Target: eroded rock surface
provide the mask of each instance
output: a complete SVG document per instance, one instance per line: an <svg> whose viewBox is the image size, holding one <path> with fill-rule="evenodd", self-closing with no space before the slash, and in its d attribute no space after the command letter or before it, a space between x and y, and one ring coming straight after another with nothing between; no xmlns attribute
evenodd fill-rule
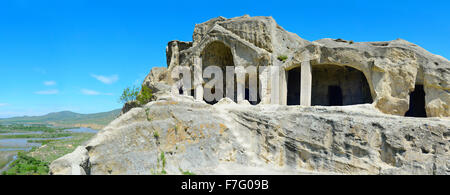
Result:
<svg viewBox="0 0 450 195"><path fill-rule="evenodd" d="M163 170L169 174L181 174L184 170L198 174L450 174L450 124L448 120L435 118L431 119L406 118L379 113L371 104L339 107L312 107L269 105L260 105L256 106L224 103L212 106L187 96L166 96L141 108L134 108L114 121L85 145L87 156L80 152L72 153L53 162L50 169L52 174L70 174L74 163L78 163L89 174L161 174Z"/></svg>
<svg viewBox="0 0 450 195"><path fill-rule="evenodd" d="M251 17L247 15L229 19L222 17L215 18L195 26L193 37L193 42L171 41L167 48L167 58L166 83L171 85L178 81L170 75L174 67L181 66L204 68L211 64L241 67L256 66L277 66L281 68L280 84L275 88L270 84L271 79L264 76L259 77L261 88L261 104L277 104L286 105L288 81L286 74L291 70L300 67L302 63L307 62L312 68L329 66L350 67L362 72L367 80L371 95L371 103L374 102L376 108L384 113L403 116L408 111L410 104L410 93L414 91L417 85L423 86L425 93L425 108L427 117L450 117L450 63L447 59L429 52L419 46L402 39L380 42L357 42L327 38L315 41L308 41L301 38L297 35L289 32L280 27L272 17ZM280 99L273 99L271 95L275 90L279 90ZM202 83L194 83L191 88L197 87ZM279 56L283 56L285 60L280 61ZM218 49L215 45L224 45ZM312 88L319 88L313 84Z"/></svg>
<svg viewBox="0 0 450 195"><path fill-rule="evenodd" d="M430 53L416 45L401 39L384 42L370 42L356 43L339 39L326 39L310 42L284 30L270 17L255 17L244 16L230 19L219 17L195 26L193 42L171 41L167 48L167 68L153 68L143 84L153 89L155 100L140 108L128 103L120 117L113 121L84 146L52 163L50 167L52 174L181 174L187 171L197 174L443 174L450 175L450 63L447 59ZM238 101L226 98L213 105L186 95L177 95L179 89L173 87L177 81L172 78L171 71L177 66L195 67L220 62L220 58L237 66L279 66L285 73L298 67L306 61L313 67L323 67L317 71L326 78L327 71L339 76L338 70L349 67L361 72L326 80L331 85L365 77L367 84L341 86L352 96L343 98L344 102L363 103L370 102L374 103L348 106L286 106L287 77L281 77L282 84L277 88L273 88L268 77L259 77L261 103L255 106L244 100ZM426 118L403 117L410 106L410 94L419 85L424 86ZM278 90L283 98L272 100L271 92ZM352 91L356 86L366 89L361 92ZM324 102L328 99L313 97L318 102ZM205 83L193 83L192 87L201 86ZM278 60L279 55L285 55L285 60ZM328 70L328 66L339 66ZM363 101L351 99L360 97Z"/></svg>

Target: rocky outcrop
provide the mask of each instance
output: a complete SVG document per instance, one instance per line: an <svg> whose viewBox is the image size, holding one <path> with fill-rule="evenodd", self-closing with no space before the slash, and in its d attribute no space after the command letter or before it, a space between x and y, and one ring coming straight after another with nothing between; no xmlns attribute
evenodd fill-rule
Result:
<svg viewBox="0 0 450 195"><path fill-rule="evenodd" d="M386 42L369 42L357 43L340 39L326 39L310 42L284 30L270 17L255 17L243 16L229 19L219 17L195 26L193 42L171 41L167 48L167 68L153 68L143 84L151 88L156 100L143 106L125 105L126 109L121 116L109 124L84 146L52 163L50 174L182 174L188 171L197 174L441 174L450 175L450 62L444 58L430 53L416 45L400 39ZM252 105L246 100L237 101L233 99L223 98L213 105L187 95L178 95L178 81L170 74L176 66L197 67L232 61L234 66L279 66L284 74L300 66L321 67L322 75L328 71L327 66L339 66L332 71L336 76L341 67L351 67L362 74L352 72L351 77L341 76L339 82L346 82L350 79L366 78L368 87L364 94L354 91L349 94L356 97L371 98L373 103L347 106L287 106L286 98L288 77L282 77L279 89L271 85L269 77L259 77L261 101L258 105ZM418 85L423 86L425 93L425 106L427 118L403 117L410 106L410 94ZM280 90L280 100L272 99L271 93ZM347 85L345 90L350 90L356 86L366 85ZM192 87L200 87L205 83L194 83ZM327 78L327 82L336 82L335 78Z"/></svg>
<svg viewBox="0 0 450 195"><path fill-rule="evenodd" d="M74 164L80 165L86 173L95 174L158 174L162 173L177 174L187 171L197 174L450 174L450 121L442 119L428 119L406 118L379 113L371 104L339 107L315 107L268 105L255 106L238 104L226 99L213 106L186 96L165 96L140 108L135 108L114 121L91 140L83 147L87 152L75 152L53 162L51 166L51 174L65 174L73 172Z"/></svg>
<svg viewBox="0 0 450 195"><path fill-rule="evenodd" d="M376 108L385 113L399 115L403 116L409 107L409 95L414 89L416 85L424 85L427 116L432 117L446 117L450 116L450 62L441 56L434 55L416 45L401 39L383 42L367 42L351 43L346 41L329 39L323 39L314 42L303 49L299 50L294 56L283 65L288 69L299 64L307 56L311 61L313 65L323 65L327 64L352 67L363 72L367 79L369 84Z"/></svg>
<svg viewBox="0 0 450 195"><path fill-rule="evenodd" d="M300 67L302 63L308 62L312 67L335 65L345 67L351 67L363 72L367 80L371 93L371 99L377 109L384 113L403 116L408 110L410 106L410 98L409 94L415 90L416 85L422 85L425 92L425 108L427 117L450 117L450 61L440 56L432 54L417 45L401 39L381 42L356 42L339 39L323 39L311 42L285 30L277 24L272 17L251 17L247 15L229 19L222 17L215 18L203 23L196 25L193 35L193 42L187 42L175 41L169 42L167 56L168 66L166 83L172 85L178 81L170 75L175 66L183 66L204 68L210 64L221 65L219 61L211 60L210 56L215 57L225 63L219 51L212 51L211 46L219 43L230 52L229 66L279 66L281 70L280 84L275 90L270 83L271 79L264 76L259 77L261 88L261 104L277 104L286 105L288 80L287 71ZM280 99L273 99L272 93L279 90L280 94ZM195 83L192 88L198 87L201 83ZM279 61L279 56L284 56L285 60Z"/></svg>
<svg viewBox="0 0 450 195"><path fill-rule="evenodd" d="M90 174L89 159L89 157L86 149L84 146L80 146L75 149L75 151L60 158L49 166L51 171L50 174L65 175L83 175Z"/></svg>

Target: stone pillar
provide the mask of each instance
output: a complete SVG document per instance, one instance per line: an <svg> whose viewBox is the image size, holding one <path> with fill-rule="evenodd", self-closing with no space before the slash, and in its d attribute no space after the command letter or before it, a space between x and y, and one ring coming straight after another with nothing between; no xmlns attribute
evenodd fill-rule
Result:
<svg viewBox="0 0 450 195"><path fill-rule="evenodd" d="M237 96L237 103L239 103L244 100L245 100L245 83L246 71L243 66L239 66L235 68L236 74Z"/></svg>
<svg viewBox="0 0 450 195"><path fill-rule="evenodd" d="M191 81L192 75L191 68L186 66L177 66L180 68L183 75L182 80L183 95L188 96L190 96L190 91L192 88L192 79Z"/></svg>
<svg viewBox="0 0 450 195"><path fill-rule="evenodd" d="M280 72L280 104L283 105L287 105L287 85L288 77L287 72L283 67Z"/></svg>
<svg viewBox="0 0 450 195"><path fill-rule="evenodd" d="M300 86L301 84L301 90L300 95L301 93L300 101L300 105L305 106L311 106L311 100L312 80L312 72L311 68L310 61L303 61L301 65L301 81Z"/></svg>
<svg viewBox="0 0 450 195"><path fill-rule="evenodd" d="M271 95L271 104L280 104L280 67L278 66L270 66L270 72L271 78L270 76L270 81L271 91L270 89Z"/></svg>
<svg viewBox="0 0 450 195"><path fill-rule="evenodd" d="M239 103L245 99L245 89L244 84L240 83L237 83L237 103Z"/></svg>
<svg viewBox="0 0 450 195"><path fill-rule="evenodd" d="M269 94L270 85L269 78L270 78L269 74L270 72L268 66L260 66L258 72L259 70L259 84L260 82L259 89L258 88L261 101L261 104L270 104L270 92Z"/></svg>
<svg viewBox="0 0 450 195"><path fill-rule="evenodd" d="M199 101L203 101L203 87L202 85L198 85L195 89L195 99Z"/></svg>
<svg viewBox="0 0 450 195"><path fill-rule="evenodd" d="M202 64L202 59L199 57L195 57L194 60L194 81L195 95L195 99L199 101L203 101L203 83Z"/></svg>

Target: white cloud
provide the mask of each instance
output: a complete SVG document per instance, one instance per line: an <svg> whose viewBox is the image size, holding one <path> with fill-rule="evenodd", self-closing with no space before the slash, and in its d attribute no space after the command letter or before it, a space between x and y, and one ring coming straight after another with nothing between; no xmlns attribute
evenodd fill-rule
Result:
<svg viewBox="0 0 450 195"><path fill-rule="evenodd" d="M39 91L35 92L35 94L44 95L49 95L58 94L59 92L59 90L53 89L51 90L47 90Z"/></svg>
<svg viewBox="0 0 450 195"><path fill-rule="evenodd" d="M0 107L7 106L9 104L5 103L0 103Z"/></svg>
<svg viewBox="0 0 450 195"><path fill-rule="evenodd" d="M55 81L46 81L45 80L44 85L48 86L52 86L57 84L56 83Z"/></svg>
<svg viewBox="0 0 450 195"><path fill-rule="evenodd" d="M93 90L87 89L82 89L81 92L82 93L85 95L112 95L112 93L104 93Z"/></svg>
<svg viewBox="0 0 450 195"><path fill-rule="evenodd" d="M106 84L111 84L119 80L119 76L117 75L106 76L100 75L91 74L91 76L103 83Z"/></svg>
<svg viewBox="0 0 450 195"><path fill-rule="evenodd" d="M100 95L100 92L99 92L92 90L86 89L82 89L81 92L86 95Z"/></svg>

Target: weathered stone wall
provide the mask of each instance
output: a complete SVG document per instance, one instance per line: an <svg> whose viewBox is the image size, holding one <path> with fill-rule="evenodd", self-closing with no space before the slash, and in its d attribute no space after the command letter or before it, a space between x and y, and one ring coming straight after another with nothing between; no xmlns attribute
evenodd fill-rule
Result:
<svg viewBox="0 0 450 195"><path fill-rule="evenodd" d="M199 62L204 61L202 54L214 47L219 42L230 48L234 66L277 66L281 67L279 86L271 86L272 78L267 74L259 78L261 91L261 104L287 104L287 71L306 62L312 65L335 65L351 67L361 71L367 80L374 106L384 113L403 116L409 108L409 94L413 91L416 84L423 84L425 89L427 117L450 117L450 63L447 59L432 54L416 45L400 39L392 41L380 42L355 42L342 40L326 39L310 42L302 39L295 34L288 32L281 27L270 17L255 17L243 16L229 19L221 17L215 18L195 26L193 37L193 42L186 42L174 41L169 43L168 50L168 78L172 78L170 73L174 66L205 67ZM288 56L287 60L282 62L276 58L282 55ZM276 99L272 96L276 91L281 95ZM308 93L303 94L308 98L311 93L310 89L306 88ZM220 62L222 58L210 59L206 60ZM167 83L172 85L175 81L168 79ZM316 89L310 85L304 85L310 88ZM227 58L224 63L232 60ZM193 86L201 86L201 83Z"/></svg>
<svg viewBox="0 0 450 195"><path fill-rule="evenodd" d="M192 47L192 42L175 41L171 41L168 44L167 48L166 46L166 52L167 66L169 67L177 65L181 64L179 63L186 60L185 59L186 55L182 55L185 54L182 52Z"/></svg>
<svg viewBox="0 0 450 195"><path fill-rule="evenodd" d="M338 41L330 39L324 39L316 41L295 53L292 59L287 62L284 66L288 68L296 65L302 62L306 57L310 58L313 65L326 64L332 64L352 67L363 72L368 81L370 89L376 108L385 113L403 116L409 108L409 93L413 91L416 81L423 82L425 86L427 117L450 117L450 112L448 106L450 103L449 83L450 77L450 62L441 57L431 54L418 46L403 40L397 40L386 42L371 42L353 43ZM434 63L429 63L431 60L439 64L439 71ZM417 78L417 75L424 75L423 78Z"/></svg>
<svg viewBox="0 0 450 195"><path fill-rule="evenodd" d="M450 124L448 118L416 118L402 117L409 108L409 95L418 83L424 86L427 117L450 117L450 63L447 59L430 53L416 45L400 39L387 42L367 42L355 43L351 41L327 39L310 42L284 30L270 17L254 17L244 16L230 19L219 17L195 26L192 42L170 42L167 50L168 68L153 68L143 83L153 89L156 100L142 107L133 108L108 125L85 145L51 163L50 174L160 174L163 170L169 174L181 174L182 170L202 174L444 174L450 174ZM194 83L196 100L187 95L172 94L172 84L177 81L171 77L173 67L180 66L202 69L202 53L211 52L214 57L218 52L208 47L218 41L230 49L235 66L259 65L279 67L281 72L272 74L264 74L259 77L261 92L261 104L252 107L247 101L241 101L237 104L227 98L221 99L217 104L209 105L202 101L203 82ZM287 106L290 74L294 68L302 71L295 83L301 81L299 101L305 105L310 103L311 91L321 87L314 86L314 79L325 79L327 85L339 83L343 88L343 92L352 96L347 102L354 102L353 98L362 96L354 90L355 80L361 79L361 73L367 79L369 90L374 102L369 104L335 107L324 106ZM351 67L361 72L358 77L355 72L346 77L335 71L313 75L312 68L325 65ZM279 76L281 82L271 86L275 74ZM282 54L288 58L284 61L276 59ZM161 153L165 156L165 165L161 164ZM218 59L206 59L205 65ZM280 97L271 96L279 91ZM196 74L194 78L201 78L202 74ZM328 67L321 72L332 70Z"/></svg>
<svg viewBox="0 0 450 195"><path fill-rule="evenodd" d="M406 118L378 113L372 104L340 107L299 107L276 105L262 105L254 106L243 104L236 104L228 99L223 99L213 106L197 101L190 97L177 95L161 97L141 108L135 108L114 121L80 149L53 162L50 166L51 174L161 174L162 170L170 174L182 174L180 170L192 172L196 174L450 174L450 125L448 120L435 119ZM165 165L162 164L161 153L165 156Z"/></svg>
<svg viewBox="0 0 450 195"><path fill-rule="evenodd" d="M319 65L313 66L312 73L312 105L318 105L329 106L329 96L330 96L328 88L330 86L339 86L342 91L342 101L343 105L352 105L359 104L372 103L372 99L367 81L363 73L355 69L348 67L344 67L332 65Z"/></svg>
<svg viewBox="0 0 450 195"><path fill-rule="evenodd" d="M205 68L209 66L220 66L218 67L234 66L233 55L231 51L231 49L221 42L215 41L217 42L213 42L206 47L203 51L201 55L202 57L202 62L203 68Z"/></svg>

